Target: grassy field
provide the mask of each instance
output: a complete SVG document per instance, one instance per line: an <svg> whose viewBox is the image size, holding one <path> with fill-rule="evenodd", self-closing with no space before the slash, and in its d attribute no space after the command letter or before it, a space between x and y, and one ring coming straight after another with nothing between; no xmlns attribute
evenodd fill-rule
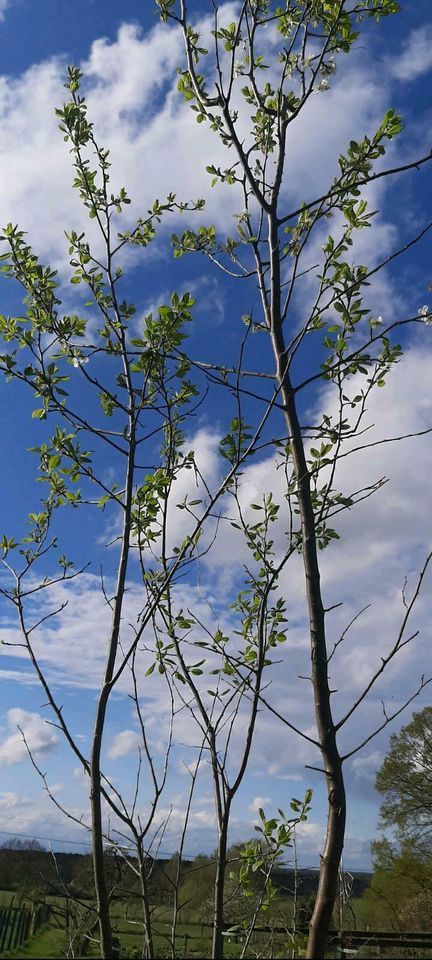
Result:
<svg viewBox="0 0 432 960"><path fill-rule="evenodd" d="M64 897L47 897L53 908L49 923L19 948L1 954L2 960L17 958L46 958L50 960L59 960L65 956L68 939L66 927L67 905ZM113 903L112 909L113 930L119 957L132 959L142 956L142 936L139 904L135 901ZM175 954L177 958L200 958L211 954L211 927L201 922L200 910L185 910L176 929L176 943ZM287 933L282 933L275 937L271 947L269 934L254 932L247 955L252 957L255 952L263 957L286 958L301 956L302 942L295 947L291 944ZM155 953L158 958L171 958L171 910L167 907L155 906L153 910L153 936ZM367 904L354 897L344 915L344 930L355 929L369 929L368 922L371 917L366 915ZM224 960L238 960L243 947L240 929L224 937ZM292 915L292 900L278 900L273 919L275 924L289 926ZM30 903L9 891L0 890L0 907L25 905L31 907ZM425 960L425 946L418 950L400 946L391 955L401 957L420 957ZM376 958L379 954L378 947L371 945L366 945L356 950L356 958ZM97 943L85 942L86 950L85 957L96 958L100 955ZM94 921L94 913L89 909L85 929L81 928L81 934L86 934ZM73 916L73 907L69 907L69 914L71 935L77 929ZM267 914L260 920L259 925L271 924L271 917ZM379 922L377 926L371 922L371 929L386 929ZM336 956L334 946L328 956ZM385 955L390 955L388 946ZM87 904L83 904L85 914Z"/></svg>
<svg viewBox="0 0 432 960"><path fill-rule="evenodd" d="M60 960L64 955L66 943L66 904L63 897L46 897L53 907L54 914L50 924L14 951L2 954L2 958L36 958L45 957L49 960ZM199 912L188 911L177 925L176 936L176 956L196 958L209 955L211 948L211 928L201 923ZM122 956L141 956L142 944L142 934L140 930L140 916L138 906L124 903L116 903L112 911L114 934L118 941ZM171 912L169 908L155 907L153 913L154 927L153 931L155 951L158 957L171 957ZM229 960L234 960L240 956L242 945L238 936L231 934L224 939L224 956ZM19 905L27 905L10 891L2 890L0 894L0 906ZM90 945L86 952L87 957L98 956L97 946ZM288 913L289 905L288 901L284 912ZM266 941L261 939L263 946Z"/></svg>
<svg viewBox="0 0 432 960"><path fill-rule="evenodd" d="M8 958L47 958L47 960L60 960L64 955L64 950L66 942L65 931L49 926L37 934L16 950L2 954L2 960ZM180 923L176 940L176 953L179 958L186 955L190 957L199 957L210 952L211 938L209 929L202 936L198 926ZM127 922L119 921L116 927L114 936L118 938L122 949L122 955L132 955L137 950L137 956L141 956L142 936L138 933L131 932L131 927ZM157 955L161 957L171 955L169 944L169 936L170 932L168 924L159 923L155 931L154 942ZM239 945L234 943L226 943L224 953L227 958L238 958L241 949ZM100 956L96 945L94 949L88 948L85 957Z"/></svg>
<svg viewBox="0 0 432 960"><path fill-rule="evenodd" d="M64 945L64 935L58 930L52 928L48 928L38 932L35 936L21 945L21 947L14 951L2 954L2 958L41 958L60 958L65 955L61 953Z"/></svg>

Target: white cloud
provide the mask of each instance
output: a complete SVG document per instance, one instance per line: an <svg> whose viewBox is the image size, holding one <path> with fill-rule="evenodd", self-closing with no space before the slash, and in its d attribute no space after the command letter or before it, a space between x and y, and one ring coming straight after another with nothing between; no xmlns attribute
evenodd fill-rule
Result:
<svg viewBox="0 0 432 960"><path fill-rule="evenodd" d="M228 466L223 463L219 454L219 445L221 437L213 427L204 426L197 429L195 433L184 438L183 454L193 451L196 470L183 466L177 473L168 498L166 543L168 552L181 545L184 539L193 532L196 526L196 519L200 514L208 497L208 490L216 491ZM112 542L121 529L122 517L118 515L98 539L100 543ZM210 543L216 523L214 518L207 521L203 539ZM188 509L184 509L185 498L189 501L200 501ZM160 531L161 513L154 525L155 532Z"/></svg>
<svg viewBox="0 0 432 960"><path fill-rule="evenodd" d="M51 622L51 629L46 629L35 636L37 653L43 665L49 670L50 680L93 687L99 684L103 666L105 649L104 632L109 626L108 609L102 595L97 577L85 575L73 584L72 590L68 590L66 584L59 584L44 596L40 594L32 611L37 619L37 611L58 606L68 600L68 604L55 622ZM8 627L0 629L0 638L9 643L20 643L21 639L18 628ZM26 651L21 647L8 646L3 649L3 663L9 657L27 660ZM92 636L92 656L88 655L88 636ZM80 616L75 615L79 608Z"/></svg>
<svg viewBox="0 0 432 960"><path fill-rule="evenodd" d="M197 301L197 305L194 311L195 320L198 324L203 322L213 330L222 325L226 317L227 301L227 295L219 281L219 277L216 274L210 275L203 275L189 284L185 283L184 286ZM180 294L183 288L180 288Z"/></svg>
<svg viewBox="0 0 432 960"><path fill-rule="evenodd" d="M50 784L49 788L51 795L53 795L61 793L64 789L64 784L60 782L56 783Z"/></svg>
<svg viewBox="0 0 432 960"><path fill-rule="evenodd" d="M371 601L372 606L354 626L332 662L332 682L338 689L334 705L341 716L353 695L368 678L394 641L403 611L400 592L406 572L412 582L428 543L429 532L424 522L430 500L430 477L432 473L432 446L428 436L353 454L342 461L335 482L345 494L386 474L391 482L377 495L334 521L343 538L321 555L323 587L326 605L343 601L343 606L328 616L328 635L330 648L358 608ZM51 600L58 607L69 594L71 603L60 615L55 625L42 631L35 644L52 682L97 688L103 669L108 612L97 577L85 573L80 581L56 587ZM308 675L308 637L305 621L303 573L298 557L289 567L279 590L287 600L290 625L287 644L279 650L280 665L268 673L273 685L266 695L276 708L307 733L314 735L313 702L306 680L300 688L297 674ZM409 349L383 390L377 390L370 400L366 422L373 425L364 437L367 442L431 427L432 417L429 382L432 352L425 347ZM175 604L196 613L202 622L212 625L219 616L228 633L232 624L227 597L231 598L233 570L246 559L243 545L232 526L222 525L209 563L206 558L201 567L199 586L180 584L174 588ZM383 677L377 690L345 739L348 747L381 716L380 698L395 696L397 702L414 688L427 660L427 629L430 613L427 591L418 605L412 628L420 628L420 637L404 651ZM251 767L278 778L297 779L302 764L316 761L315 749L289 735L272 717L260 711ZM144 716L154 742L159 741L168 721L165 682L156 673L146 682ZM275 473L271 459L246 468L242 477L244 505L273 488L276 500L282 492L282 472ZM129 583L123 630L123 641L144 601L139 583ZM175 738L178 743L196 745L193 721L183 712L176 717ZM206 456L206 476L210 484L217 478L218 464L212 440L208 444L203 430L202 456ZM232 744L232 762L238 757L245 718L242 712ZM324 390L316 409L332 410L332 393ZM22 656L22 649L5 648L5 656ZM132 731L124 731L123 747L132 743ZM280 550L284 535L283 526L274 543ZM151 654L142 654L144 669L151 663ZM5 639L13 639L10 626L1 631ZM128 691L126 672L119 691ZM89 635L92 639L92 657L88 656ZM412 463L416 463L414 497ZM176 501L186 492L177 488ZM209 684L204 674L203 689ZM189 763L194 755L186 754Z"/></svg>
<svg viewBox="0 0 432 960"><path fill-rule="evenodd" d="M204 166L213 158L222 161L223 149L212 134L199 128L190 109L179 109L180 99L176 89L176 67L183 57L180 32L158 25L144 37L136 25L120 26L117 38L112 44L104 39L95 41L83 66L86 74L85 90L97 137L110 148L114 183L126 186L135 203L126 213L123 226L130 225L135 217L144 213L157 196L161 199L173 190L181 200L191 200L208 192L209 178ZM62 57L53 57L48 61L32 66L17 78L2 77L0 81L0 116L2 127L0 158L5 185L0 206L0 224L13 220L29 232L29 241L37 246L37 252L61 266L65 266L67 249L63 229L85 228L90 238L96 236L94 226L80 206L77 192L71 189L73 174L69 149L59 132L53 109L65 100L64 83L65 63ZM221 225L231 213L232 193L211 191L206 215ZM169 229L175 226L177 216L169 219Z"/></svg>
<svg viewBox="0 0 432 960"><path fill-rule="evenodd" d="M82 766L77 766L73 768L72 774L74 778L79 780L83 778L87 784L88 775L87 773Z"/></svg>
<svg viewBox="0 0 432 960"><path fill-rule="evenodd" d="M316 837L318 844L316 848L318 852L319 848L320 850L322 835L322 824L312 821L299 823L296 827L296 832L299 838L306 837L315 839Z"/></svg>
<svg viewBox="0 0 432 960"><path fill-rule="evenodd" d="M330 648L352 616L365 603L372 602L372 608L354 625L332 662L332 686L338 688L333 700L337 716L341 716L393 642L403 612L400 591L406 572L412 582L431 535L424 520L429 510L432 469L432 445L428 436L353 454L342 461L335 482L346 493L385 474L392 480L379 494L335 521L342 539L321 555L324 597L326 605L343 601L343 606L328 616L328 636ZM69 592L71 602L53 627L45 629L35 643L53 682L96 688L102 675L108 612L100 588L99 577L85 573L80 581L57 587L51 601L59 607ZM278 665L267 673L272 682L265 695L277 710L309 735L314 735L313 700L308 682L298 680L298 674L307 675L310 657L305 619L303 574L300 561L295 559L281 585L281 593L287 599L290 624L287 643L278 651ZM366 422L373 425L364 437L367 442L431 427L430 372L432 352L423 340L430 332L421 326L422 346L409 348L383 390L377 390L370 400ZM428 661L428 625L430 621L430 600L426 590L419 602L412 627L420 629L420 637L400 655L342 737L343 750L356 745L382 718L381 697L395 709L413 690ZM221 527L212 563L202 562L199 586L180 584L175 587L175 603L198 614L200 620L213 626L218 616L229 633L233 572L244 559L243 547L236 538L236 533L228 524ZM256 794L263 789L262 771L274 778L274 787L280 794L282 780L300 780L304 764L317 765L318 755L313 746L295 737L270 714L260 710L248 776L261 778L256 781ZM143 706L144 718L155 755L162 753L169 718L164 680L156 673L145 682ZM281 494L281 477L270 459L246 468L242 479L245 504L271 489ZM180 772L178 764L183 756L190 765L195 762L197 740L195 723L184 710L175 717L174 734L176 749L175 776ZM385 735L363 761L361 754L353 764L353 790L362 783L370 790L376 751L385 752ZM123 628L124 638L143 602L141 586L130 582ZM246 713L245 704L230 746L230 772L239 760ZM203 456L207 450L206 476L211 485L217 477L218 461L211 445L203 445ZM136 739L132 730L124 730L110 745L120 757ZM314 421L322 408L332 411L334 399L327 388L317 402ZM23 748L16 735L7 738L6 756ZM315 788L314 809L320 809L321 784ZM305 786L316 784L312 773L307 770L303 775ZM172 819L170 836L174 837L181 810ZM22 656L22 649L6 648L6 656ZM283 531L276 537L276 549L281 549ZM2 634L11 640L11 627L6 626ZM126 672L119 692L127 692ZM150 655L143 654L141 663L149 665ZM206 763L200 776L209 779ZM209 684L205 674L201 679L204 690ZM289 782L283 794L292 796ZM91 636L92 656L87 655Z"/></svg>
<svg viewBox="0 0 432 960"><path fill-rule="evenodd" d="M416 79L432 69L432 23L428 23L411 31L400 55L394 53L391 58L387 60L387 65L390 72L397 79L405 82Z"/></svg>
<svg viewBox="0 0 432 960"><path fill-rule="evenodd" d="M364 63L353 60L349 66L341 65L340 77L338 73L330 91L324 96L312 96L296 121L289 130L287 146L286 189L295 209L298 205L299 192L301 188L301 199L313 198L328 190L329 185L338 172L337 158L341 152L345 153L350 140L375 130L381 121L387 106L388 88L385 82L381 82L372 69L368 70Z"/></svg>
<svg viewBox="0 0 432 960"><path fill-rule="evenodd" d="M186 438L184 451L193 450L195 455L195 462L201 477L197 476L194 470L184 468L178 472L169 500L167 525L169 541L168 549L181 544L183 540L193 529L195 522L186 510L178 509L178 504L182 504L186 496L191 500L205 500L206 496L205 483L212 489L216 487L221 470L221 459L218 452L220 438L216 432L210 428L204 427L198 430L193 437Z"/></svg>
<svg viewBox="0 0 432 960"><path fill-rule="evenodd" d="M271 777L276 777L282 780L288 780L294 782L303 782L303 777L298 774L293 772L291 773L287 772L286 764L283 760L270 763L266 772L264 775Z"/></svg>
<svg viewBox="0 0 432 960"><path fill-rule="evenodd" d="M132 753L136 753L140 740L139 736L134 730L124 730L115 735L107 751L107 756L111 759L118 759L126 756Z"/></svg>
<svg viewBox="0 0 432 960"><path fill-rule="evenodd" d="M29 712L19 707L8 709L7 716L7 727L13 731L0 742L0 764L8 765L15 764L27 759L28 752L23 738L23 734L31 752L36 758L47 755L57 746L59 739L53 728L38 714ZM17 727L21 728L22 732L16 729Z"/></svg>
<svg viewBox="0 0 432 960"><path fill-rule="evenodd" d="M106 657L106 639L110 623L110 613L101 590L100 577L85 573L71 584L60 583L41 594L35 595L35 604L28 613L30 618L39 619L47 609L58 608L68 602L48 628L33 633L34 649L49 681L55 689L58 685L97 690L100 684ZM198 586L181 584L174 587L173 600L177 608L193 608L202 622L210 622L213 615L211 605L213 598L211 585ZM134 637L134 624L146 601L144 590L139 582L130 580L127 588L122 629L122 643L125 650ZM2 658L5 669L0 671L0 677L11 678L6 665L9 658L27 663L27 654L22 645L18 627L0 628L0 640L13 645L2 647ZM153 700L160 701L162 710L166 709L166 683L156 671L147 681L145 688L146 701L145 708L146 722L154 725L158 722L151 710ZM150 628L145 637L150 652L139 653L140 669L145 670L154 660L153 652L154 638ZM122 692L130 692L130 679L126 670L117 689ZM114 583L107 578L104 584L107 590L114 589ZM19 680L20 671L16 670L13 675ZM89 656L89 637L91 637L91 656ZM77 737L82 736L81 729Z"/></svg>
<svg viewBox="0 0 432 960"><path fill-rule="evenodd" d="M7 9L10 5L11 0L0 0L0 21L4 20L5 14Z"/></svg>
<svg viewBox="0 0 432 960"><path fill-rule="evenodd" d="M357 756L353 761L352 766L355 772L356 777L360 779L365 779L374 783L377 770L383 760L383 756L380 750L373 750L373 751L364 755Z"/></svg>
<svg viewBox="0 0 432 960"><path fill-rule="evenodd" d="M248 810L253 813L258 813L261 807L265 810L267 804L271 803L271 798L264 796L256 796L253 800L248 806Z"/></svg>
<svg viewBox="0 0 432 960"><path fill-rule="evenodd" d="M178 762L177 767L178 773L182 776L193 776L200 770L204 768L208 765L208 761L198 760L189 761L183 758Z"/></svg>
<svg viewBox="0 0 432 960"><path fill-rule="evenodd" d="M8 834L24 835L28 837L35 837L42 841L53 841L54 849L74 849L68 843L82 842L87 850L90 846L90 839L88 830L69 820L66 825L64 816L55 806L45 791L32 792L27 788L25 793L14 790L0 791L0 822L6 826ZM70 804L68 808L77 819L83 816L82 808ZM57 793L60 785L55 785ZM0 843L2 838L0 832Z"/></svg>
<svg viewBox="0 0 432 960"><path fill-rule="evenodd" d="M225 165L225 149L206 124L197 125L194 113L183 103L176 89L176 66L182 62L183 50L180 31L160 24L144 35L136 25L122 24L115 40L96 39L83 65L89 111L97 135L110 149L114 184L126 186L134 202L126 213L125 224L130 225L136 215L144 213L156 197L163 198L172 189L182 201L205 196L207 205L202 217L223 230L231 229L233 212L242 208L242 201L236 189L210 188L210 179L204 168L209 162ZM2 128L1 165L5 185L0 206L0 222L19 222L41 254L64 266L66 253L63 229L84 227L92 237L95 227L80 207L76 193L71 188L72 173L68 146L63 143L53 109L64 100L64 58L56 57L31 67L19 77L0 79L0 119ZM348 69L343 65L326 96L312 96L298 120L288 145L289 162L285 188L291 199L308 199L328 186L335 174L336 156L360 130L369 131L379 122L388 103L388 88L372 65L356 59ZM187 217L176 215L167 219L168 229L187 224ZM228 18L234 6L226 3L224 10ZM210 28L209 18L200 21L200 27Z"/></svg>

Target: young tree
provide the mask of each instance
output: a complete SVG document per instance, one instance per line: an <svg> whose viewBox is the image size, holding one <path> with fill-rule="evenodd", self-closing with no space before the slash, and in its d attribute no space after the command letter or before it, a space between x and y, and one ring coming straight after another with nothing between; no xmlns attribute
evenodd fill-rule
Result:
<svg viewBox="0 0 432 960"><path fill-rule="evenodd" d="M339 160L339 173L323 195L286 207L286 157L291 135L312 96L328 89L339 56L350 52L362 17L382 17L397 11L394 0L290 2L274 9L268 0L244 0L233 23L213 8L212 54L207 54L183 0L159 0L160 13L183 30L187 62L178 83L201 123L208 122L227 150L227 165L208 164L212 181L233 187L240 199L236 236L218 238L213 224L193 229L192 215L203 208L202 200L186 207L169 194L165 203L157 201L132 230L122 229L119 217L130 200L125 190L112 190L108 151L97 143L80 88L81 72L69 67L69 100L58 112L64 137L71 146L77 190L98 232L95 243L76 231L68 233L73 286L85 285L101 327L80 309L64 316L55 272L39 263L18 226L7 226L4 269L25 288L25 317L0 317L5 348L0 365L7 378L29 388L39 400L33 418L52 423L52 432L35 448L46 493L39 512L30 514L30 532L19 541L4 534L2 562L13 583L1 592L16 608L22 639L60 730L89 778L94 871L102 957L112 957L111 896L104 856L104 841L114 842L104 811L115 816L114 838L120 857L125 836L136 852L128 860L141 885L144 957L154 956L149 888L154 852L166 825L157 821L178 714L186 715L198 736L197 761L208 761L214 789L218 842L215 868L213 958L222 957L228 832L233 803L247 770L261 710L320 751L328 798L328 823L307 956L323 957L336 893L347 811L342 765L404 708L384 709L384 720L343 754L338 736L388 666L412 638L409 621L430 560L427 556L410 599L406 598L399 630L366 685L338 720L333 713L328 665L347 630L329 649L318 553L339 538L333 519L381 489L384 479L355 490L339 490L339 463L368 443L356 441L364 429L368 400L401 356L395 328L432 322L428 306L386 326L367 304L369 282L393 257L367 264L351 262L355 233L369 226L372 215L360 189L383 175L422 167L429 155L396 170L376 167L402 123L390 109L375 132L351 143ZM50 591L79 577L66 551L53 574L52 560L61 528L61 508L107 510L117 549L113 592L101 574L101 589L111 618L89 757L84 754L44 673L37 647L38 630L63 608L49 606ZM184 344L194 298L176 292L138 325L123 285L124 254L130 245L147 248L162 218L180 210L188 215L188 229L173 238L175 257L197 251L230 276L244 280L245 307L236 363L190 356ZM304 615L308 623L316 730L314 736L271 704L266 687L286 636L288 608L286 569L300 557L304 574ZM101 750L113 690L126 680L142 738L134 796L125 799L103 771ZM199 583L200 569L221 532L234 529L241 540L245 560L230 598L206 620L198 607L186 610L179 600L179 578ZM232 420L218 446L218 482L208 480L189 442L195 410L218 392ZM172 709L162 771L154 761L142 708L146 682L164 692ZM254 504L244 495L243 474L252 457L271 449L284 482L276 497L271 476ZM314 277L313 296L299 323L293 309L301 276ZM258 369L249 369L245 361L255 332L263 341ZM317 387L325 385L328 410L310 415ZM128 586L139 582L139 608L130 609ZM261 815L270 833L287 825ZM171 949L174 956L178 900L175 896ZM300 801L293 801L295 815L307 816ZM430 681L423 677L407 703ZM144 810L143 795L151 784L151 799ZM424 228L404 246L411 246L427 232ZM316 237L323 247L315 267ZM191 804L186 805L182 849ZM108 457L114 481L104 471ZM185 518L178 536L175 520ZM248 852L260 860L262 851Z"/></svg>
<svg viewBox="0 0 432 960"><path fill-rule="evenodd" d="M19 540L3 535L2 564L12 583L1 588L2 595L14 605L24 645L58 726L89 779L93 862L102 957L112 957L111 886L107 879L104 843L112 840L103 809L111 811L135 847L136 858L129 861L141 882L144 933L143 956L153 956L148 880L150 839L158 803L165 786L172 739L173 689L163 664L167 645L161 640L155 612L162 610L169 584L189 562L202 522L198 520L192 533L173 553L166 541L166 510L169 489L181 470L194 468L193 452L184 449L183 411L193 404L196 391L188 376L189 364L184 357L173 357L171 351L181 344L193 301L189 295L173 293L170 304L159 306L157 320L148 315L142 339L134 341L129 329L135 308L120 293L122 269L117 260L127 244L147 247L162 216L178 207L172 194L163 205L156 201L145 219L139 219L133 232L120 233L116 218L130 201L124 189L111 193L109 152L96 143L84 98L79 93L81 72L71 66L66 86L71 99L57 112L65 141L70 143L75 171L74 185L98 230L97 252L92 251L84 233L68 233L73 285L85 284L100 318L97 333L82 314L63 315L55 272L39 263L18 227L9 224L3 237L9 249L2 257L4 273L16 279L25 291L26 317L0 317L1 333L10 350L0 356L0 365L7 379L28 386L40 404L32 413L33 419L53 421L53 433L34 450L39 459L39 479L48 487L38 512L29 513L29 532ZM61 613L69 600L53 607L51 590L80 578L87 566L75 571L74 562L63 554L57 561L58 572L53 572L53 553L57 550L60 508L83 506L99 510L111 507L117 548L114 596L108 594L102 567L101 588L111 621L108 631L106 661L97 702L90 755L85 756L47 679L38 648L38 630ZM124 673L129 673L128 687L142 737L135 792L129 803L101 771L102 742L111 693ZM171 708L164 763L156 765L150 751L136 679L138 646L152 625L156 647L156 662ZM125 636L127 585L134 550L139 554L143 580L142 607ZM141 464L141 452L147 439L160 440L160 461L149 468ZM153 793L144 815L140 795L143 764ZM161 539L161 562L151 565L151 545ZM106 482L106 452L115 481ZM21 731L35 768L49 787ZM81 385L69 385L71 372ZM92 450L84 449L83 441L92 443ZM160 503L166 507L159 521ZM58 809L63 806L50 794Z"/></svg>
<svg viewBox="0 0 432 960"><path fill-rule="evenodd" d="M299 118L305 113L311 97L328 89L339 57L349 53L359 36L358 25L367 18L378 20L399 11L395 0L310 0L290 0L279 6L268 0L244 0L232 20L214 4L208 6L213 28L202 37L186 0L157 0L163 21L173 21L183 33L186 63L179 70L179 88L200 123L208 123L226 149L226 162L207 165L213 183L234 187L243 208L237 212L237 235L218 238L213 225L173 237L176 257L193 252L206 256L224 272L258 288L260 303L248 292L253 307L243 318L248 328L267 335L274 360L274 393L286 433L284 451L292 542L302 554L311 655L311 678L316 716L317 742L321 752L328 796L328 821L317 897L310 927L308 957L323 957L336 894L337 876L344 841L346 804L342 764L360 745L343 757L338 742L338 732L358 708L390 660L409 640L405 633L411 610L429 563L427 559L393 647L358 698L338 722L334 718L329 680L329 654L318 551L339 536L330 522L333 517L378 489L380 485L348 495L336 488L339 458L347 455L346 444L361 433L368 398L373 388L383 386L387 375L402 351L392 332L403 323L418 322L418 314L382 328L382 316L375 320L363 301L369 282L387 261L368 265L351 263L350 251L356 231L369 227L373 214L361 189L374 180L430 161L430 154L398 170L377 168L389 142L401 131L402 121L391 109L373 135L352 140L345 154L339 157L339 173L321 196L308 199L300 196L294 209L287 208L285 185L289 175L289 151ZM321 381L334 387L338 415L324 414L321 424L303 427L304 392ZM299 278L316 270L314 296L300 325L293 309ZM323 239L323 258L318 269L311 263L309 249L317 235ZM310 349L311 335L321 337L321 350ZM427 305L419 310L420 320L432 321ZM308 373L296 378L300 354ZM333 233L325 237L326 222L333 218ZM259 397L258 388L245 389L243 393ZM224 368L218 372L232 384ZM411 242L424 235L423 229Z"/></svg>
<svg viewBox="0 0 432 960"><path fill-rule="evenodd" d="M121 857L123 840L133 844L134 856L123 856L127 865L137 875L141 888L144 957L154 956L149 885L158 837L167 825L156 820L166 782L176 713L186 711L199 736L197 767L204 752L212 773L219 838L215 874L214 957L221 955L228 831L232 805L244 778L252 747L264 674L272 662L271 654L285 639L284 602L276 593L279 577L296 546L289 541L275 560L271 532L279 511L270 493L255 508L261 516L253 524L242 518L239 489L241 468L258 446L274 405L271 397L251 430L243 423L239 390L234 390L233 406L237 413L220 444L220 479L211 490L184 433L203 394L189 376L192 365L199 374L201 365L190 360L183 347L194 301L189 293L177 294L144 319L143 330L133 331L134 306L121 296L122 268L118 260L128 245L147 247L162 216L175 210L201 209L202 201L186 206L170 194L163 205L158 200L132 231L121 231L119 218L129 199L124 189L111 193L109 152L97 143L80 89L81 71L70 66L66 86L71 98L57 113L65 141L70 144L75 172L74 185L98 230L94 244L74 230L67 234L73 286L84 284L99 315L100 329L80 314L64 315L55 271L40 264L19 228L9 223L3 235L9 250L2 257L4 272L25 288L25 317L0 317L0 330L9 349L0 356L0 365L7 378L30 389L39 402L31 417L53 423L54 431L32 451L39 457L40 480L48 487L39 512L29 514L30 531L20 539L4 534L2 563L11 583L0 588L2 596L14 605L24 645L59 728L89 779L94 878L102 957L111 957L113 948L110 903L116 884L108 878L104 845L114 843ZM106 659L96 706L90 756L85 755L45 673L37 642L41 628L61 614L68 601L52 607L52 591L84 575L64 553L58 560L60 572L53 572L53 556L62 532L60 510L67 508L109 509L117 552L114 594L110 595L103 569L100 588L110 615ZM199 564L215 540L205 525L214 520L218 502L228 495L234 503L252 563L232 604L239 639L225 635L218 622L210 628L199 616L178 606L175 586L192 568L199 577ZM142 737L134 795L127 799L104 772L100 758L111 695L125 675ZM157 764L152 755L142 707L145 678L160 685L170 707L164 762ZM56 806L74 821L82 822L55 798L22 730L22 736L33 764ZM128 578L135 579L137 566L141 585L139 612L128 608ZM187 524L178 543L170 530L174 511L186 511ZM188 492L178 504L176 481L192 473L195 498ZM181 859L175 880L172 949L174 955ZM184 844L195 780L193 773L180 848ZM230 748L240 725L245 724L244 742ZM115 481L106 479L106 451ZM108 827L105 813L114 815L116 827ZM160 441L159 460L154 461L154 444ZM143 793L147 794L147 810L143 813Z"/></svg>

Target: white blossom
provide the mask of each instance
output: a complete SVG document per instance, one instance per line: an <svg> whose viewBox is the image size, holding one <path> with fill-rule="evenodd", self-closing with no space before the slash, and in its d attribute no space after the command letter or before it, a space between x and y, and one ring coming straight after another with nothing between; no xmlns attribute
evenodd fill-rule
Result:
<svg viewBox="0 0 432 960"><path fill-rule="evenodd" d="M323 92L328 90L329 88L329 82L327 78L323 77L320 82L318 86L318 91Z"/></svg>
<svg viewBox="0 0 432 960"><path fill-rule="evenodd" d="M336 71L336 65L335 61L332 56L327 62L323 61L319 68L319 72L324 76L328 76L332 74Z"/></svg>
<svg viewBox="0 0 432 960"><path fill-rule="evenodd" d="M378 317L370 319L370 326L373 328L379 326L383 324L384 320L382 315L379 315Z"/></svg>
<svg viewBox="0 0 432 960"><path fill-rule="evenodd" d="M422 317L423 318L427 318L431 317L431 311L428 305L424 304L426 305L424 305L418 309L418 316Z"/></svg>

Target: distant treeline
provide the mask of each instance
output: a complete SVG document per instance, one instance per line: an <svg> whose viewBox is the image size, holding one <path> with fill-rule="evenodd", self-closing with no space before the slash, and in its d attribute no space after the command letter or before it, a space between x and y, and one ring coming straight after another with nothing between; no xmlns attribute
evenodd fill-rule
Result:
<svg viewBox="0 0 432 960"><path fill-rule="evenodd" d="M88 899L94 896L92 861L90 854L46 851L37 841L12 841L0 847L0 888L18 891L23 898L38 898L51 894L79 896ZM212 894L215 867L212 856L200 855L192 860L183 860L181 865L180 880L183 902L187 902L190 908L200 908ZM175 853L170 859L149 860L149 885L153 902L168 905L172 902L178 867L178 857ZM310 897L317 888L318 872L310 869L299 869L296 876L293 870L278 868L272 872L273 883L279 890L281 895L292 896L297 883L297 894L302 897ZM137 879L124 856L110 849L106 854L106 859L109 882L119 898L127 896L139 895ZM360 897L369 883L370 874L357 871L354 875L352 896ZM236 873L236 858L239 846L231 848L232 868ZM129 864L133 868L133 858L129 858Z"/></svg>

